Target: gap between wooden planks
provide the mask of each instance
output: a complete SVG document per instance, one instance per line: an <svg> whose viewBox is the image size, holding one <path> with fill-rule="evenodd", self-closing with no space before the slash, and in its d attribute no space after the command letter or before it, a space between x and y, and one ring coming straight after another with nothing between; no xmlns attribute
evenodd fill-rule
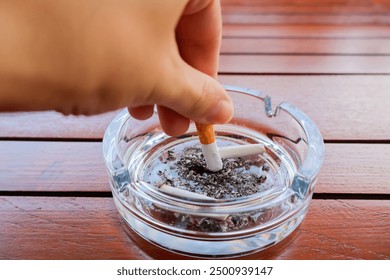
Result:
<svg viewBox="0 0 390 280"><path fill-rule="evenodd" d="M23 195L24 191L31 195L50 195L46 192L52 192L54 196L74 195L91 196L99 196L101 192L110 192L109 183L103 160L101 143L49 142L0 141L0 194ZM387 163L390 156L390 145L384 144L325 144L325 160L317 182L315 194L341 194L357 194L366 195L368 200L373 195L390 195L390 167Z"/></svg>
<svg viewBox="0 0 390 280"><path fill-rule="evenodd" d="M112 200L108 198L54 198L20 197L0 197L0 223L2 227L2 232L0 236L0 259L7 259L181 259L185 257L167 252L141 239L132 231L127 235L122 225L121 220ZM306 218L292 236L266 251L244 257L244 259L389 259L390 252L390 201L330 200L313 200Z"/></svg>

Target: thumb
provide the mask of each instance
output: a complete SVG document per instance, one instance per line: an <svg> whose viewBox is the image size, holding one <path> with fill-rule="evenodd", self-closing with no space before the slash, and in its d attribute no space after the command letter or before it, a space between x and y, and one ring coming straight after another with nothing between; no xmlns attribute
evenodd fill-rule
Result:
<svg viewBox="0 0 390 280"><path fill-rule="evenodd" d="M155 103L163 105L175 111L181 115L198 123L211 124L221 124L230 121L233 115L233 105L229 96L222 86L213 78L195 69L183 62L180 68L170 72L161 86L163 94L157 94L162 100L155 100Z"/></svg>

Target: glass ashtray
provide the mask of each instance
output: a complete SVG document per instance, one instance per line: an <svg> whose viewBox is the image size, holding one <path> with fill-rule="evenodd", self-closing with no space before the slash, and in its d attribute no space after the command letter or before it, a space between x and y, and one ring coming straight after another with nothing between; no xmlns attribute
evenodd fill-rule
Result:
<svg viewBox="0 0 390 280"><path fill-rule="evenodd" d="M165 134L160 127L157 114L145 121L136 120L129 115L126 109L120 112L107 128L103 141L103 153L108 172L113 198L119 212L129 227L147 240L170 251L197 257L225 258L243 255L266 249L282 240L295 230L304 219L311 201L317 176L322 165L324 154L323 140L318 129L309 117L291 104L284 102L272 110L270 97L258 91L230 86L225 86L233 101L235 112L233 119L227 124L214 126L218 147L223 147L256 144L264 144L264 152L255 155L224 159L224 169L215 173L205 170L195 125L191 124L187 133L179 137L172 137ZM167 184L172 192L163 190Z"/></svg>

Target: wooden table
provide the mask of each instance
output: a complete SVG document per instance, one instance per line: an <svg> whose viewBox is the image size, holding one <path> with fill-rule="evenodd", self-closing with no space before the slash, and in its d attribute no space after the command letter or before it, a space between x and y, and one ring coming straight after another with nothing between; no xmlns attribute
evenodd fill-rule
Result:
<svg viewBox="0 0 390 280"><path fill-rule="evenodd" d="M260 89L268 93L276 104L285 100L297 106L309 115L319 127L325 140L326 152L324 165L320 174L313 200L306 219L290 237L270 249L242 258L247 259L390 259L390 16L390 1L344 0L302 1L223 0L224 25L219 78L222 83ZM93 117L66 117L53 112L0 114L0 259L183 259L187 258L166 251L148 243L132 232L126 233L112 199L103 162L101 141L104 131L116 112Z"/></svg>

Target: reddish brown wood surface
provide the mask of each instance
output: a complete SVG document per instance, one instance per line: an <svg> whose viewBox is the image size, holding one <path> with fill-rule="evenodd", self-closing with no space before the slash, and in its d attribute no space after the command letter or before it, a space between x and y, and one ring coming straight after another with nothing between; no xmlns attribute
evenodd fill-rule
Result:
<svg viewBox="0 0 390 280"><path fill-rule="evenodd" d="M223 13L229 12L236 13L249 13L253 12L270 13L283 13L298 14L303 12L311 14L324 13L353 13L351 14L360 13L368 13L372 14L379 13L385 13L390 11L390 0L347 0L343 1L333 0L274 0L221 0L222 8Z"/></svg>
<svg viewBox="0 0 390 280"><path fill-rule="evenodd" d="M220 76L220 81L224 84L228 84L261 90L271 96L274 106L285 100L296 106L306 113L317 124L325 140L333 140L342 139L346 140L361 139L383 140L390 139L390 116L389 112L390 104L389 92L390 82L390 77L384 76L290 76L247 76L234 75L230 76Z"/></svg>
<svg viewBox="0 0 390 280"><path fill-rule="evenodd" d="M110 192L108 179L104 165L100 143L46 142L15 142L1 141L0 146L0 191L13 192L17 191L30 192L36 191L51 192ZM390 194L390 166L388 162L390 155L390 146L385 144L381 145L359 144L348 145L344 144L326 144L325 161L318 180L315 193L347 194Z"/></svg>
<svg viewBox="0 0 390 280"><path fill-rule="evenodd" d="M268 25L275 24L354 24L389 24L390 6L389 1L336 1L278 1L222 1L223 20L225 24L264 24Z"/></svg>
<svg viewBox="0 0 390 280"><path fill-rule="evenodd" d="M334 4L341 5L364 5L369 6L375 1L370 0L323 0L319 1L311 0L276 0L272 1L266 0L255 0L257 1L249 0L221 0L222 5L240 5L251 6L264 5L268 6L279 5L306 5L315 6L336 5Z"/></svg>
<svg viewBox="0 0 390 280"><path fill-rule="evenodd" d="M223 27L223 37L236 37L240 38L251 37L274 38L299 38L303 39L310 38L335 38L339 39L356 38L364 38L368 40L382 38L390 38L390 26L386 25L342 25L338 26L334 25L311 25L307 24L287 25L283 24L279 25L247 25L243 26L237 25L231 25L225 24Z"/></svg>
<svg viewBox="0 0 390 280"><path fill-rule="evenodd" d="M139 238L132 232L129 237L122 226L121 220L112 200L108 198L62 198L0 197L0 222L2 229L0 236L0 259L182 259L180 255L169 253ZM390 259L390 201L340 200L313 200L305 221L291 237L266 251L243 258L252 259Z"/></svg>
<svg viewBox="0 0 390 280"><path fill-rule="evenodd" d="M390 154L390 145L386 144L354 144L350 145L346 144L326 144L325 158L322 170L319 175L316 191L316 193L337 193L341 194L346 193L375 194L390 194L390 166L389 162Z"/></svg>
<svg viewBox="0 0 390 280"><path fill-rule="evenodd" d="M389 112L390 104L389 92L390 84L390 77L384 76L336 76L332 75L324 76L246 76L236 75L228 76L220 75L219 80L224 84L234 85L261 90L270 95L275 105L281 102L286 101L296 106L306 113L317 124L325 140L365 140L369 139L380 140L390 139L390 116ZM0 137L12 138L16 137L51 138L69 138L102 139L105 130L115 113L109 113L104 115L92 117L65 117L53 112L43 112L45 113L0 114Z"/></svg>
<svg viewBox="0 0 390 280"><path fill-rule="evenodd" d="M264 55L271 54L307 55L354 55L377 56L390 55L390 39L375 39L367 40L358 38L354 39L332 39L328 38L324 39L312 38L307 38L304 40L297 38L225 38L222 40L221 51L222 54L260 54Z"/></svg>
<svg viewBox="0 0 390 280"><path fill-rule="evenodd" d="M219 71L223 74L229 73L242 74L331 74L390 74L390 56L377 57L375 56L358 56L354 57L348 56L329 56L285 55L274 56L260 55L221 55Z"/></svg>
<svg viewBox="0 0 390 280"><path fill-rule="evenodd" d="M64 192L109 191L108 179L103 160L101 143L54 142L26 142L0 141L0 191L51 191Z"/></svg>
<svg viewBox="0 0 390 280"><path fill-rule="evenodd" d="M314 199L304 222L289 238L263 252L244 257L242 259L390 259L390 144L390 97L390 0L221 0L224 24L220 73L219 79L222 83L261 90L271 95L274 106L285 100L304 111L317 124L327 143L324 164L317 181ZM107 176L103 161L100 141L108 125L117 112L91 117L66 117L54 112L0 114L0 259L185 259L186 257L170 253L147 242L131 231L126 232L110 195Z"/></svg>
<svg viewBox="0 0 390 280"><path fill-rule="evenodd" d="M360 14L371 15L379 13L384 13L383 6L377 5L357 5L349 6L340 4L338 5L334 5L314 6L309 3L306 5L295 5L287 3L284 5L267 5L263 4L255 5L251 5L251 6L239 4L222 5L222 12L224 15L231 14L281 14L285 15L300 14L302 15L307 14L326 14L343 15Z"/></svg>
<svg viewBox="0 0 390 280"><path fill-rule="evenodd" d="M266 0L221 0L222 6L229 6L233 5L236 6L241 5L249 7L258 6L281 6L288 5L297 6L306 5L314 7L321 6L338 5L353 6L357 5L368 6L372 6L375 1L369 0L322 0L318 1L308 0L274 0L272 1Z"/></svg>
<svg viewBox="0 0 390 280"><path fill-rule="evenodd" d="M283 14L227 14L223 15L223 22L227 24L262 24L266 25L283 23L284 24L320 24L318 25L327 24L333 24L337 25L342 24L389 24L390 22L389 13L381 14L342 14L344 13L336 14L323 14L320 13L316 14L293 14L289 15Z"/></svg>
<svg viewBox="0 0 390 280"><path fill-rule="evenodd" d="M0 137L19 137L42 138L98 138L102 138L106 129L118 111L95 116L65 116L59 113L52 111L46 111L48 112L18 113L6 113L0 114Z"/></svg>

